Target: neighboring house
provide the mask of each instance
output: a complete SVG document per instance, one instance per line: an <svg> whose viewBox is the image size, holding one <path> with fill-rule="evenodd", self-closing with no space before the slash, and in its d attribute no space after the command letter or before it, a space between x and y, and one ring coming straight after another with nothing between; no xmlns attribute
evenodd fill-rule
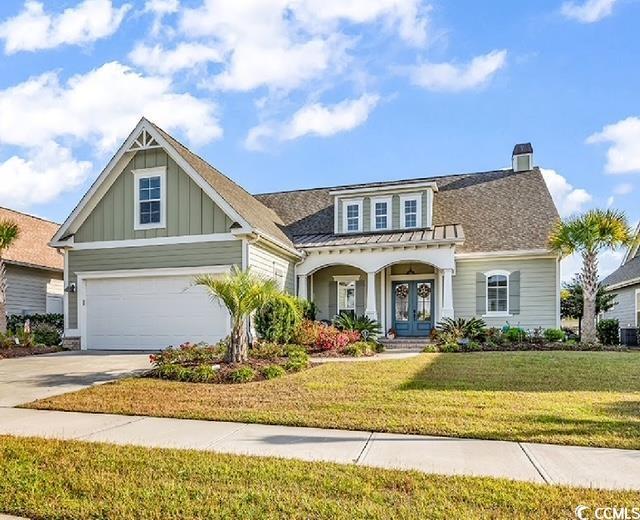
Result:
<svg viewBox="0 0 640 520"><path fill-rule="evenodd" d="M252 195L154 125L143 118L54 237L52 245L64 251L66 295L66 342L80 341L84 349L155 349L186 341L213 341L229 334L229 317L221 305L212 304L203 288L190 286L196 273L225 273L234 264L278 280L284 289L316 302L319 319L330 319L339 312L363 313L382 322L385 331L393 327L400 336L425 336L444 316L483 317L490 326L501 326L507 322L529 328L559 326L559 259L547 250L547 238L558 214L539 170L533 167L531 144L516 146L513 156L513 168L488 172Z"/></svg>
<svg viewBox="0 0 640 520"><path fill-rule="evenodd" d="M12 246L3 253L7 275L7 306L6 311L8 315L25 315L37 313L63 313L63 256L55 249L47 245L58 228L58 224L29 215L5 208L0 208L0 220L8 219L18 224L20 232L19 237Z"/></svg>
<svg viewBox="0 0 640 520"><path fill-rule="evenodd" d="M602 282L607 291L613 292L617 295L616 300L617 304L610 310L604 313L604 317L608 319L618 319L621 328L638 327L640 324L640 252L639 248L640 234L640 224L635 235L637 239L634 245L628 248L622 262L621 266L615 271L605 278Z"/></svg>

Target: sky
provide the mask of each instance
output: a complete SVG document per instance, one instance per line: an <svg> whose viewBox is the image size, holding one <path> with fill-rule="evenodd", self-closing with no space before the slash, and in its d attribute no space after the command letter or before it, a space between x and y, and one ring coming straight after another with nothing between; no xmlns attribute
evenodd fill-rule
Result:
<svg viewBox="0 0 640 520"><path fill-rule="evenodd" d="M157 123L252 193L508 168L514 143L529 142L562 217L594 207L623 209L634 226L640 218L640 133L639 0L434 1L410 0L95 0L1 1L0 9L0 204L62 223L142 115ZM602 275L619 266L622 251L600 255ZM563 262L563 279L569 279L579 265L578 257Z"/></svg>

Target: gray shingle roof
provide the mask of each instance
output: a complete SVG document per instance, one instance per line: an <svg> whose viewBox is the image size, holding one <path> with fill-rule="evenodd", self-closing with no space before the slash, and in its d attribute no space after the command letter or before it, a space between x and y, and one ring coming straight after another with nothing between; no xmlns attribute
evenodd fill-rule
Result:
<svg viewBox="0 0 640 520"><path fill-rule="evenodd" d="M512 170L502 170L416 179L410 181L436 181L439 190L434 196L434 208L433 221L435 226L461 224L464 229L465 243L456 249L461 252L483 252L546 249L548 237L553 225L559 217L545 182L538 168L529 171L516 173ZM346 188L397 186L408 181L395 181L332 187L255 195L257 199L278 213L290 236L309 235L332 235L334 227L333 197L328 193L332 190Z"/></svg>
<svg viewBox="0 0 640 520"><path fill-rule="evenodd" d="M640 278L640 256L636 256L621 266L602 281L603 286L616 285Z"/></svg>
<svg viewBox="0 0 640 520"><path fill-rule="evenodd" d="M431 230L427 228L408 231L377 233L363 233L355 235L336 235L332 233L317 234L295 235L294 240L295 246L301 248L335 246L360 245L407 243L447 243L464 241L464 234L461 225L434 226Z"/></svg>

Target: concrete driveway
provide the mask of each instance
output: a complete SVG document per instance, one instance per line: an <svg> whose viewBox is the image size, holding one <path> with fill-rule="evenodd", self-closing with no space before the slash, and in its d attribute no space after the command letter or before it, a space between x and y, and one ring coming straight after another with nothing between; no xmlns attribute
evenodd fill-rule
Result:
<svg viewBox="0 0 640 520"><path fill-rule="evenodd" d="M0 359L0 407L10 407L47 397L81 389L96 384L112 380L150 368L149 353L135 353L107 351L73 351L11 359Z"/></svg>

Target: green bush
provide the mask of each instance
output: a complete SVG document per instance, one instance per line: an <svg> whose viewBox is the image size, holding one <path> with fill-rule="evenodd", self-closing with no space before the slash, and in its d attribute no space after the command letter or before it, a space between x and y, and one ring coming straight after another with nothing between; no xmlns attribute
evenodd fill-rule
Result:
<svg viewBox="0 0 640 520"><path fill-rule="evenodd" d="M230 372L229 376L230 380L234 383L246 383L251 381L255 379L256 375L256 371L252 368L248 366L244 366L234 370Z"/></svg>
<svg viewBox="0 0 640 520"><path fill-rule="evenodd" d="M427 344L423 349L422 352L427 353L436 353L440 351L440 349L435 345L431 344Z"/></svg>
<svg viewBox="0 0 640 520"><path fill-rule="evenodd" d="M292 347L288 349L287 355L288 359L285 365L285 369L288 371L295 372L305 369L309 366L309 356L307 352L303 349L299 347Z"/></svg>
<svg viewBox="0 0 640 520"><path fill-rule="evenodd" d="M280 377L286 373L285 369L279 365L270 365L262 369L262 373L265 378L269 380L274 378Z"/></svg>
<svg viewBox="0 0 640 520"><path fill-rule="evenodd" d="M288 295L282 295L277 298L273 298L259 309L255 315L255 325L256 331L260 338L270 342L285 343L291 341L301 321L303 313L302 304L300 300Z"/></svg>
<svg viewBox="0 0 640 520"><path fill-rule="evenodd" d="M565 337L565 333L563 330L555 328L549 328L544 331L544 337L546 341L551 342L559 342L564 341Z"/></svg>
<svg viewBox="0 0 640 520"><path fill-rule="evenodd" d="M511 327L503 332L505 339L513 343L518 342L523 342L527 339L527 335L525 330L519 327Z"/></svg>
<svg viewBox="0 0 640 520"><path fill-rule="evenodd" d="M211 365L207 364L202 364L191 370L191 382L210 383L218 381L219 374L218 370Z"/></svg>
<svg viewBox="0 0 640 520"><path fill-rule="evenodd" d="M604 345L619 345L619 321L616 319L603 319L598 322L597 326L597 330L599 341Z"/></svg>
<svg viewBox="0 0 640 520"><path fill-rule="evenodd" d="M486 325L483 320L476 318L465 319L465 318L446 318L437 324L434 334L435 340L440 343L456 343L461 340L466 339L477 341L482 341L486 335Z"/></svg>
<svg viewBox="0 0 640 520"><path fill-rule="evenodd" d="M354 343L348 345L342 349L343 354L348 356L357 357L368 356L373 355L374 352L371 344L367 342L362 341Z"/></svg>
<svg viewBox="0 0 640 520"><path fill-rule="evenodd" d="M151 363L156 367L161 367L167 365L196 366L204 364L214 364L220 362L224 356L226 349L226 344L221 342L216 345L185 343L176 348L169 347L156 354L151 354L150 359Z"/></svg>
<svg viewBox="0 0 640 520"><path fill-rule="evenodd" d="M32 330L37 325L43 323L49 324L55 327L61 334L64 329L64 318L63 314L40 314L18 315L14 315L7 316L7 330L15 332L23 328L26 320L29 319Z"/></svg>
<svg viewBox="0 0 640 520"><path fill-rule="evenodd" d="M43 344L47 346L58 346L61 342L61 335L58 329L54 326L43 322L36 325L32 328L33 339L36 344Z"/></svg>
<svg viewBox="0 0 640 520"><path fill-rule="evenodd" d="M306 320L315 321L316 319L317 309L315 303L311 301L304 299L298 299L299 304L302 316L302 319Z"/></svg>
<svg viewBox="0 0 640 520"><path fill-rule="evenodd" d="M462 347L456 342L448 342L443 344L438 347L439 351L445 353L453 353L460 352L462 351Z"/></svg>
<svg viewBox="0 0 640 520"><path fill-rule="evenodd" d="M193 372L189 369L179 365L163 365L156 368L155 373L159 378L163 379L179 381L188 381L192 378L191 372Z"/></svg>
<svg viewBox="0 0 640 520"><path fill-rule="evenodd" d="M342 331L355 331L360 332L363 337L375 339L381 333L381 327L379 323L365 315L359 316L355 316L348 313L341 313L340 315L335 317L332 324L338 329Z"/></svg>
<svg viewBox="0 0 640 520"><path fill-rule="evenodd" d="M256 359L274 359L284 357L286 356L286 347L279 344L268 342L263 342L253 345L249 350L249 357Z"/></svg>

